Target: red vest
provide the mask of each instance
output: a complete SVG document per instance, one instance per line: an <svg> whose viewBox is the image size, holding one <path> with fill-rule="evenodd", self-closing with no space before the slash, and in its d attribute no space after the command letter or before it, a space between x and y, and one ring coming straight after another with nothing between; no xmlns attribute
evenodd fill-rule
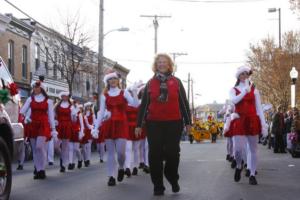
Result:
<svg viewBox="0 0 300 200"><path fill-rule="evenodd" d="M91 112L89 116L87 116L87 120L89 124L89 125L93 125L93 115ZM88 124L87 126L85 119L84 121L84 125L85 129L88 129Z"/></svg>
<svg viewBox="0 0 300 200"><path fill-rule="evenodd" d="M250 116L256 116L257 114L256 110L255 97L254 92L255 88L253 87L252 87L250 92L246 94L243 98L239 103L235 104L235 112L239 114L241 117L241 115ZM236 92L236 95L239 95L241 92L236 88L234 88Z"/></svg>
<svg viewBox="0 0 300 200"><path fill-rule="evenodd" d="M34 97L31 97L31 101L32 100L30 104L31 112L31 120L34 121L43 121L48 123L48 99L46 98L41 102L37 102Z"/></svg>
<svg viewBox="0 0 300 200"><path fill-rule="evenodd" d="M67 121L71 122L71 105L70 105L66 108L64 108L60 106L57 107L57 119L60 123L62 121Z"/></svg>
<svg viewBox="0 0 300 200"><path fill-rule="evenodd" d="M123 120L127 120L126 111L127 106L127 102L125 98L124 97L124 91L122 90L119 95L115 96L109 96L108 93L105 93L106 101L106 106L107 110L111 112L111 120L121 121Z"/></svg>
<svg viewBox="0 0 300 200"><path fill-rule="evenodd" d="M166 102L162 102L158 101L158 98L160 94L160 82L158 79L154 78L151 79L149 84L149 88L148 90L150 98L150 103L148 108L147 119L147 120L160 121L164 121L179 120L183 117L181 117L179 102L179 84L178 80L174 77L172 77L167 81L168 93L168 101Z"/></svg>

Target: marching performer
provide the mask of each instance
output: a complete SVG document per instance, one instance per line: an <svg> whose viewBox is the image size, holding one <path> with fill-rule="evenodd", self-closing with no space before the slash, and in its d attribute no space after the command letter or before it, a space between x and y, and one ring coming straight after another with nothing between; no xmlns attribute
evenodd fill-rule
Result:
<svg viewBox="0 0 300 200"><path fill-rule="evenodd" d="M111 117L107 122L107 131L105 141L106 146L107 150L107 163L109 180L108 182L108 186L112 186L116 185L115 174L116 167L115 154L117 150L118 164L118 174L117 178L120 183L123 180L125 172L124 169L125 160L126 140L128 137L128 125L126 113L126 108L128 103L134 105L138 105L138 101L136 91L133 92L134 98L126 91L120 89L120 85L119 75L115 72L112 71L104 76L104 82L106 87L101 97L100 102L100 113L94 128L92 132L94 138L98 138L98 129L101 125L103 120L106 108L111 113Z"/></svg>
<svg viewBox="0 0 300 200"><path fill-rule="evenodd" d="M111 116L111 114L110 112L106 110L104 116L102 123L103 124L99 127L99 131L98 138L96 140L97 146L97 150L99 154L100 162L101 163L105 162L104 161L105 147L105 138L108 130L107 129L108 120ZM98 119L100 116L100 111L98 111L97 116Z"/></svg>
<svg viewBox="0 0 300 200"><path fill-rule="evenodd" d="M225 117L225 122L223 132L224 137L228 138L227 139L227 150L226 161L227 159L230 163L234 159L233 148L232 131L232 127L231 123L232 119L233 107L230 105L228 105L226 110Z"/></svg>
<svg viewBox="0 0 300 200"><path fill-rule="evenodd" d="M83 114L82 105L80 104L75 100L74 100L71 114L72 118L72 133L69 144L69 161L71 165L71 169L74 169L75 167L75 157L77 157L78 163L77 162L77 167L78 169L82 168L82 156L80 148L80 141L84 136L84 126L83 117L82 112Z"/></svg>
<svg viewBox="0 0 300 200"><path fill-rule="evenodd" d="M91 130L92 130L96 120L93 110L92 103L90 102L88 102L84 104L84 136L81 141L81 143L83 147L83 155L84 163L85 167L88 167L90 165L91 153L91 149L92 139Z"/></svg>
<svg viewBox="0 0 300 200"><path fill-rule="evenodd" d="M34 175L34 179L45 179L46 177L45 169L47 161L47 153L46 149L47 147L47 143L52 137L57 138L57 132L55 128L54 116L53 107L53 101L48 98L46 91L46 87L42 81L38 80L39 81L35 81L31 84L33 91L31 95L26 101L20 112L24 117L29 108L31 110L30 121L31 121L28 125L28 137L30 138L30 142L32 146L34 165L36 169L36 174Z"/></svg>
<svg viewBox="0 0 300 200"><path fill-rule="evenodd" d="M247 164L250 171L249 184L253 185L257 185L257 181L255 177L255 173L257 164L257 153L258 135L263 133L263 137L267 135L267 127L265 121L264 114L262 109L259 91L255 88L254 84L249 81L249 77L252 72L250 68L245 66L241 66L243 67L239 67L236 73L237 82L230 92L230 98L231 102L235 104L235 113L239 116L231 122L233 127L232 131L234 146L234 156L236 160L237 164L235 172L234 179L236 182L240 181L241 175L243 155L243 151L248 147L247 157L250 156L247 160Z"/></svg>
<svg viewBox="0 0 300 200"><path fill-rule="evenodd" d="M60 172L63 172L62 173L66 171L66 167L67 165L70 170L73 168L70 168L69 163L69 142L73 133L72 131L71 110L72 104L70 100L69 93L70 92L63 92L59 93L60 101L56 104L54 109L56 116L57 121L58 141L55 141L55 149L57 149L60 154Z"/></svg>

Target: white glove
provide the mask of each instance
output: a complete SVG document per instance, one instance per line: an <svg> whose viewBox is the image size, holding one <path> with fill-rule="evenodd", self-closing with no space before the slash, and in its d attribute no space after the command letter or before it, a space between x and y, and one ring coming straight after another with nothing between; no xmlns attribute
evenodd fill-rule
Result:
<svg viewBox="0 0 300 200"><path fill-rule="evenodd" d="M238 114L237 113L233 113L229 116L231 117L231 121L232 121L236 119L240 118Z"/></svg>
<svg viewBox="0 0 300 200"><path fill-rule="evenodd" d="M55 129L51 131L51 135L53 139L57 139L58 133Z"/></svg>
<svg viewBox="0 0 300 200"><path fill-rule="evenodd" d="M24 123L27 124L31 123L32 121L30 117L25 117Z"/></svg>
<svg viewBox="0 0 300 200"><path fill-rule="evenodd" d="M98 139L99 130L97 129L93 129L91 132L92 136L94 139Z"/></svg>
<svg viewBox="0 0 300 200"><path fill-rule="evenodd" d="M54 121L55 126L59 126L57 125L59 124L57 120L54 120Z"/></svg>
<svg viewBox="0 0 300 200"><path fill-rule="evenodd" d="M81 140L84 136L84 135L83 131L80 131L79 134L79 140Z"/></svg>

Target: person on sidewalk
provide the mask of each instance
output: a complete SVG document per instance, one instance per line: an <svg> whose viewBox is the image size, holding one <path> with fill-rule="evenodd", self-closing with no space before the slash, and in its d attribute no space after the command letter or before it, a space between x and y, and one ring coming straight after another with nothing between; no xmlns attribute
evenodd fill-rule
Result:
<svg viewBox="0 0 300 200"><path fill-rule="evenodd" d="M125 165L125 157L126 143L128 136L128 123L126 113L127 103L138 106L138 101L136 91L133 91L134 99L129 93L129 92L120 88L120 77L115 71L111 71L104 76L105 89L100 99L100 113L95 124L92 134L95 139L98 138L99 128L102 124L106 109L111 113L111 117L107 121L107 131L105 141L106 146L107 150L107 166L109 179L108 182L108 186L116 186L115 173L116 167L115 154L117 151L118 163L118 172L117 179L119 182L123 182L125 171L124 169Z"/></svg>
<svg viewBox="0 0 300 200"><path fill-rule="evenodd" d="M283 108L280 104L277 108L277 112L273 115L272 122L272 126L271 130L273 135L275 136L274 145L274 153L286 153L284 145L284 139L283 141L285 127L284 124L284 119Z"/></svg>
<svg viewBox="0 0 300 200"><path fill-rule="evenodd" d="M142 123L145 119L145 122L149 147L149 160L151 180L154 186L154 195L164 195L165 187L163 181L163 172L171 185L173 193L179 192L180 188L178 181L179 181L179 176L178 172L180 152L180 140L184 125L185 124L188 132L190 132L191 124L191 116L189 106L184 88L180 80L173 75L174 63L168 54L157 54L154 60L153 68L154 76L147 82L138 115L137 126L135 132L138 137L142 132Z"/></svg>
<svg viewBox="0 0 300 200"><path fill-rule="evenodd" d="M237 69L236 75L237 81L235 85L230 92L230 98L231 102L235 104L235 113L239 116L232 123L233 128L232 132L233 138L234 143L235 153L234 153L237 164L235 172L234 179L237 182L239 182L241 178L242 164L243 157L243 153L247 147L247 159L246 159L248 167L250 170L249 185L257 185L257 181L255 175L257 163L257 150L258 138L259 134L263 134L264 138L267 134L267 128L263 111L260 98L259 91L255 88L254 84L249 81L249 77L252 72L250 68L246 66L242 66Z"/></svg>

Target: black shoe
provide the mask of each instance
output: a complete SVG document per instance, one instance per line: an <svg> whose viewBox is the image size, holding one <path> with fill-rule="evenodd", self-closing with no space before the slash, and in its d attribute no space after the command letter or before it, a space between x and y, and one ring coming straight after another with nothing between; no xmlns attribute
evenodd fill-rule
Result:
<svg viewBox="0 0 300 200"><path fill-rule="evenodd" d="M145 165L143 169L143 171L147 174L151 173L150 172L149 167Z"/></svg>
<svg viewBox="0 0 300 200"><path fill-rule="evenodd" d="M46 177L46 175L45 170L41 170L40 173L40 179L45 179Z"/></svg>
<svg viewBox="0 0 300 200"><path fill-rule="evenodd" d="M82 168L82 161L78 161L77 167L78 169Z"/></svg>
<svg viewBox="0 0 300 200"><path fill-rule="evenodd" d="M172 192L175 193L179 192L180 191L180 187L178 183L178 182L174 183L172 185Z"/></svg>
<svg viewBox="0 0 300 200"><path fill-rule="evenodd" d="M235 169L233 168L235 168L237 164L235 159L233 159L231 163L231 168Z"/></svg>
<svg viewBox="0 0 300 200"><path fill-rule="evenodd" d="M16 170L23 170L23 165L21 165L19 164Z"/></svg>
<svg viewBox="0 0 300 200"><path fill-rule="evenodd" d="M37 173L36 167L34 167L34 169L33 174L36 175Z"/></svg>
<svg viewBox="0 0 300 200"><path fill-rule="evenodd" d="M72 165L71 162L68 166L68 170L72 170Z"/></svg>
<svg viewBox="0 0 300 200"><path fill-rule="evenodd" d="M241 171L243 170L236 168L235 172L234 177L235 182L239 182L241 178Z"/></svg>
<svg viewBox="0 0 300 200"><path fill-rule="evenodd" d="M122 182L124 177L125 172L124 169L119 169L118 171L118 175L117 180L120 182Z"/></svg>
<svg viewBox="0 0 300 200"><path fill-rule="evenodd" d="M100 163L103 163L104 162L101 158L100 161Z"/></svg>
<svg viewBox="0 0 300 200"><path fill-rule="evenodd" d="M248 169L246 169L245 177L246 175L246 177L250 177L250 170Z"/></svg>
<svg viewBox="0 0 300 200"><path fill-rule="evenodd" d="M110 177L108 182L108 186L115 186L116 185L116 181L114 177Z"/></svg>
<svg viewBox="0 0 300 200"><path fill-rule="evenodd" d="M231 156L230 157L228 161L231 162L235 159Z"/></svg>
<svg viewBox="0 0 300 200"><path fill-rule="evenodd" d="M226 160L229 161L230 159L230 155L228 153L226 156Z"/></svg>
<svg viewBox="0 0 300 200"><path fill-rule="evenodd" d="M138 174L138 169L135 167L134 167L132 172L132 176L133 174L134 176Z"/></svg>
<svg viewBox="0 0 300 200"><path fill-rule="evenodd" d="M139 168L139 169L143 169L145 165L144 163L140 163Z"/></svg>
<svg viewBox="0 0 300 200"><path fill-rule="evenodd" d="M53 162L49 162L48 164L49 166L53 166L55 164Z"/></svg>
<svg viewBox="0 0 300 200"><path fill-rule="evenodd" d="M84 163L85 167L89 167L90 163L90 162L91 161L88 160L84 161Z"/></svg>
<svg viewBox="0 0 300 200"><path fill-rule="evenodd" d="M66 170L64 166L61 166L60 171L62 173L64 173Z"/></svg>
<svg viewBox="0 0 300 200"><path fill-rule="evenodd" d="M278 150L274 150L273 152L275 153L279 153Z"/></svg>
<svg viewBox="0 0 300 200"><path fill-rule="evenodd" d="M33 179L37 180L35 179L41 179L40 176L40 172L36 172L34 175Z"/></svg>
<svg viewBox="0 0 300 200"><path fill-rule="evenodd" d="M158 187L154 187L154 196L160 196L164 195L165 187L164 186L160 186Z"/></svg>
<svg viewBox="0 0 300 200"><path fill-rule="evenodd" d="M256 179L255 176L250 176L249 179L249 184L252 185L257 185L258 184Z"/></svg>
<svg viewBox="0 0 300 200"><path fill-rule="evenodd" d="M129 168L126 168L125 173L128 178L131 177L131 172Z"/></svg>

